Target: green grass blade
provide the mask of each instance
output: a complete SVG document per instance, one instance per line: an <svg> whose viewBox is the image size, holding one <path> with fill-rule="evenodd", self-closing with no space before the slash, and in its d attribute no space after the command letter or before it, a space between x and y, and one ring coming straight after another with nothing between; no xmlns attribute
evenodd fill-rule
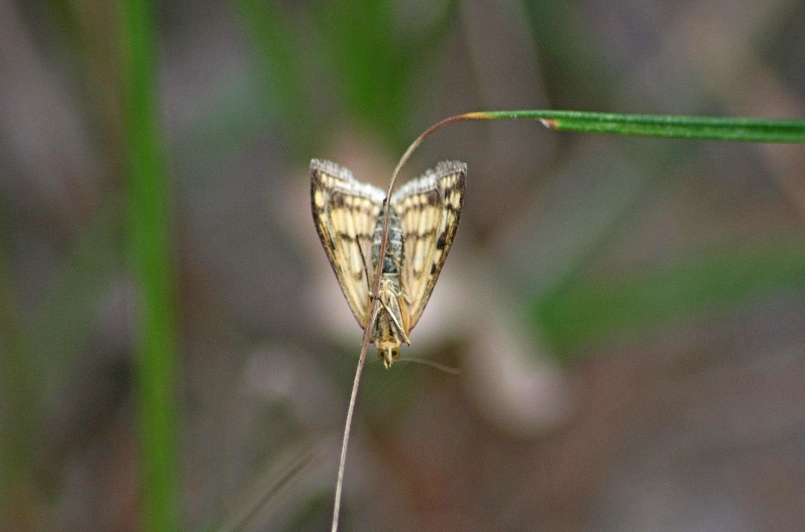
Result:
<svg viewBox="0 0 805 532"><path fill-rule="evenodd" d="M572 111L538 110L519 110L515 111L490 111L472 112L443 119L426 130L413 141L401 158L394 172L395 176L420 144L429 136L442 128L455 122L471 120L495 120L526 119L539 120L547 127L554 130L670 138L762 142L779 142L805 143L805 120L795 120L651 115L641 115Z"/></svg>
<svg viewBox="0 0 805 532"><path fill-rule="evenodd" d="M125 0L120 3L121 45L126 156L128 175L131 256L139 295L136 380L139 411L139 435L142 496L141 506L142 530L167 532L179 530L176 402L175 398L176 346L175 288L170 223L170 188L164 166L163 148L160 136L155 89L155 45L156 41L154 4L145 0Z"/></svg>
<svg viewBox="0 0 805 532"><path fill-rule="evenodd" d="M547 127L558 130L671 138L763 142L782 142L801 143L805 142L805 120L795 120L681 116L653 115L638 115L573 111L533 110L519 111L477 112L464 115L465 119L538 119Z"/></svg>

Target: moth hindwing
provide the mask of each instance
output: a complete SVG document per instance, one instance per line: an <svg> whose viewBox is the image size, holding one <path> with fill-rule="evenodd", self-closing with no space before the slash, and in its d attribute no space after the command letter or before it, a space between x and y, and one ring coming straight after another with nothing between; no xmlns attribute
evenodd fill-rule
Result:
<svg viewBox="0 0 805 532"><path fill-rule="evenodd" d="M399 345L409 343L408 335L419 320L435 285L457 230L463 201L467 166L459 162L443 162L420 177L409 182L393 194L389 203L390 213L389 235L381 275L377 309L374 316L369 316L374 273L380 258L379 251L382 236L385 192L371 185L357 181L348 170L328 161L311 160L311 193L313 217L321 241L351 310L362 328L373 327L370 338L387 368L399 355Z"/></svg>

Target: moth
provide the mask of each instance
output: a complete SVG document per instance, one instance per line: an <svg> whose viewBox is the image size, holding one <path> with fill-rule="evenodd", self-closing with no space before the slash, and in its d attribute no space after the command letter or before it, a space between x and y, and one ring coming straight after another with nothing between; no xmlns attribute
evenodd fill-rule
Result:
<svg viewBox="0 0 805 532"><path fill-rule="evenodd" d="M430 297L456 233L463 204L467 165L458 161L441 162L432 170L406 184L393 194L387 205L385 192L369 184L357 181L349 170L329 161L313 159L311 163L311 195L313 216L318 234L350 308L362 328L371 327L370 341L378 348L378 356L388 369L399 356L399 348L402 343L410 345L409 334L419 320ZM386 253L383 259L376 311L370 316L374 275L378 265L386 204L391 211Z"/></svg>

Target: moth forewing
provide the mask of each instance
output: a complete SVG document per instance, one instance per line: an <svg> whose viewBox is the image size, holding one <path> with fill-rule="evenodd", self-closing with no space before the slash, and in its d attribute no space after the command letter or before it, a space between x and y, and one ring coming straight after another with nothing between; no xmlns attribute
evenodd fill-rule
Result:
<svg viewBox="0 0 805 532"><path fill-rule="evenodd" d="M351 310L361 327L366 328L369 318L369 288L373 271L370 256L374 229L385 195L382 190L354 179L350 171L333 163L314 159L311 163L311 192L313 216L317 231L328 258Z"/></svg>
<svg viewBox="0 0 805 532"><path fill-rule="evenodd" d="M409 306L409 302L404 291L402 289L398 298L398 302L402 319L403 329L407 334L411 332L410 319Z"/></svg>
<svg viewBox="0 0 805 532"><path fill-rule="evenodd" d="M458 162L442 162L419 178L404 185L391 198L399 214L405 238L405 263L401 278L401 285L408 304L408 333L416 325L429 299L448 253L458 226L463 200L466 175L466 164Z"/></svg>

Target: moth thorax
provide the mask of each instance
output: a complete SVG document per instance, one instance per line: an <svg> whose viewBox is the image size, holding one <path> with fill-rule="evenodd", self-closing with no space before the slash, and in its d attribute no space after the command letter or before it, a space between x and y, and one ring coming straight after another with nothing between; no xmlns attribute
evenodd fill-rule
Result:
<svg viewBox="0 0 805 532"><path fill-rule="evenodd" d="M403 232L400 220L395 208L392 204L390 215L388 237L382 272L385 273L399 273L399 267L403 259ZM382 238L385 207L380 212L373 234L372 253L372 260L373 268L377 266Z"/></svg>

